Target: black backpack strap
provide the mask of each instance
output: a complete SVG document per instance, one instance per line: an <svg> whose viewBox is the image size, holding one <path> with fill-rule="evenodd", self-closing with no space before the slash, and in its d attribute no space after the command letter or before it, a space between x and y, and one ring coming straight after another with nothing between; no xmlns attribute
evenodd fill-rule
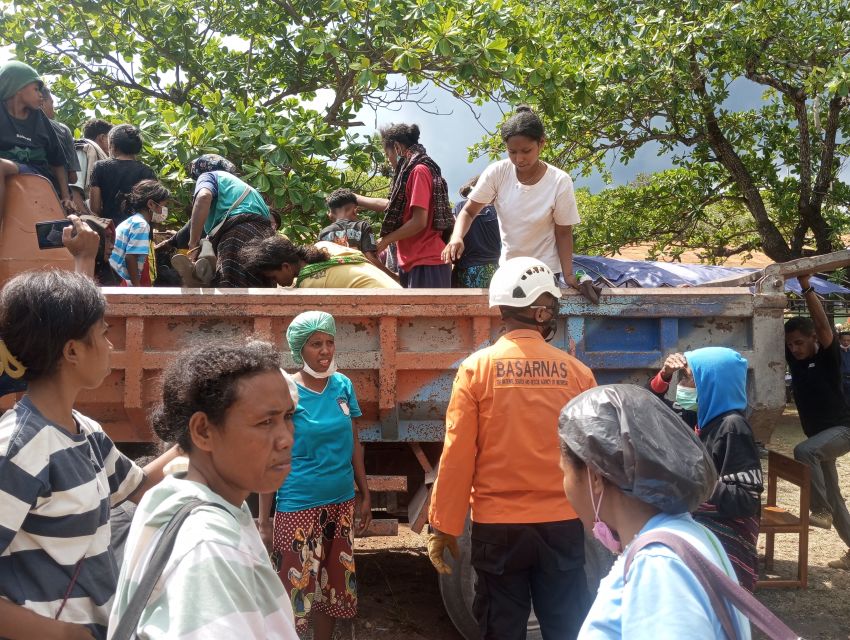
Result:
<svg viewBox="0 0 850 640"><path fill-rule="evenodd" d="M770 638L774 640L800 640L799 636L788 627L750 593L734 581L682 537L668 531L653 531L640 536L631 543L625 560L624 577L625 582L634 556L647 545L655 543L661 544L672 550L692 572L705 590L729 640L737 640L738 637L726 603L737 609Z"/></svg>
<svg viewBox="0 0 850 640"><path fill-rule="evenodd" d="M155 587L162 574L173 549L177 535L184 522L194 509L200 506L212 506L230 513L223 505L199 499L192 499L183 505L172 517L164 529L141 580L112 636L112 640L131 640L136 637L137 625Z"/></svg>

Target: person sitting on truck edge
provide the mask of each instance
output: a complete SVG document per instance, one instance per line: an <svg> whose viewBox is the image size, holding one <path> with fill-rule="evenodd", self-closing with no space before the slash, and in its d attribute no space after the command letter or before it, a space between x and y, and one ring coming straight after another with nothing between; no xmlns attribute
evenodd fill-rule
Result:
<svg viewBox="0 0 850 640"><path fill-rule="evenodd" d="M428 155L424 147L419 143L420 131L417 125L393 124L379 130L385 155L394 172L394 176L390 198L374 198L357 195L357 205L373 211L386 212L376 253L381 253L391 244L395 244L400 283L406 288L449 288L451 284L451 265L444 264L441 257L445 244L441 235L453 225L446 184L439 167Z"/></svg>
<svg viewBox="0 0 850 640"><path fill-rule="evenodd" d="M170 191L156 180L143 180L134 186L130 193L124 197L123 210L131 215L117 226L114 246L108 263L122 280L122 286L152 286L156 278L156 260L152 240L152 223L161 224L167 218L167 208L164 204L170 197Z"/></svg>
<svg viewBox="0 0 850 640"><path fill-rule="evenodd" d="M794 458L805 463L811 468L811 525L828 529L834 524L839 536L849 549L841 558L828 563L829 567L850 570L850 515L841 492L835 461L850 451L850 408L843 395L841 371L841 354L838 340L807 274L798 278L811 318L798 317L789 319L785 324L786 359L790 371L793 394L806 439L794 448Z"/></svg>
<svg viewBox="0 0 850 640"><path fill-rule="evenodd" d="M74 140L73 135L69 127L62 123L56 120L56 114L53 94L45 83L41 88L42 100L42 110L48 118L55 131L66 158L66 169L69 185L76 182L80 167L74 146Z"/></svg>
<svg viewBox="0 0 850 640"><path fill-rule="evenodd" d="M562 408L571 399L597 384L591 371L571 355L545 342L555 334L560 292L550 267L535 258L508 259L495 273L489 289L490 307L498 307L507 332L491 346L476 352L459 365L447 411L445 440L428 513L432 531L428 541L429 558L439 573L452 573L442 556L447 546L457 560L457 537L462 534L471 504L471 557L476 576L473 610L483 638L524 638L532 603L544 638L575 638L591 603L584 571L585 550L583 525L561 490L562 476L559 466L557 419Z"/></svg>
<svg viewBox="0 0 850 640"><path fill-rule="evenodd" d="M245 269L274 286L289 287L294 285L299 288L378 288L397 289L402 287L388 275L373 265L357 250L343 247L329 242L319 242L312 246L298 246L281 236L274 236L246 244L239 253L239 259Z"/></svg>
<svg viewBox="0 0 850 640"><path fill-rule="evenodd" d="M56 115L53 95L48 87L45 83L41 88L42 100L42 110L48 118L55 131L66 158L65 166L69 185L77 181L77 173L81 170L74 146L74 139L70 129L64 124L56 120Z"/></svg>
<svg viewBox="0 0 850 640"><path fill-rule="evenodd" d="M34 68L19 61L9 61L0 67L0 221L3 217L5 208L5 177L23 173L32 173L40 175L50 180L66 211L72 211L65 156L53 127L41 108L42 100L41 89L43 82Z"/></svg>
<svg viewBox="0 0 850 640"><path fill-rule="evenodd" d="M337 618L353 619L357 612L357 595L353 543L354 535L365 532L371 520L371 503L364 463L364 453L353 418L362 416L350 378L336 371L335 350L336 327L332 315L319 311L307 311L295 317L285 333L294 361L302 369L293 375L299 398L294 416L295 438L292 453L292 472L276 493L273 529L269 527L269 517L275 493L260 495L259 526L275 561L279 563L278 573L293 605L297 631L303 636L311 626L314 640L331 640ZM355 484L360 495L355 502Z"/></svg>
<svg viewBox="0 0 850 640"><path fill-rule="evenodd" d="M151 419L155 433L165 441L177 441L188 457L188 471L167 477L140 502L133 519L124 554L124 561L110 617L109 638L126 629L138 640L198 638L252 640L297 640L290 600L272 566L246 501L250 493L275 491L290 472L297 391L281 368L278 348L266 342L252 341L242 344L202 344L180 351L164 373L162 398ZM193 500L204 501L193 509L179 530L155 590L136 621L126 617L162 533L177 512Z"/></svg>
<svg viewBox="0 0 850 640"><path fill-rule="evenodd" d="M692 430L648 390L632 385L604 385L580 394L561 411L559 432L563 489L585 527L603 546L620 555L601 584L579 634L579 639L650 640L661 637L727 640L727 635L707 593L686 563L671 549L656 542L638 550L627 565L628 550L644 534L664 532L680 537L731 579L736 579L733 566L713 533L696 523L690 514L711 494L717 481L715 464ZM725 606L737 640L749 640L751 633L748 620L731 605Z"/></svg>
<svg viewBox="0 0 850 640"><path fill-rule="evenodd" d="M117 449L98 423L73 409L80 392L99 387L110 371L111 345L105 320L106 301L95 283L86 275L60 270L25 272L8 281L0 293L0 338L14 357L26 368L27 394L0 418L0 638L105 638L110 603L117 583L118 571L110 546L109 509L127 499L137 502L145 492L162 478L162 467L176 456L176 447L141 469Z"/></svg>
<svg viewBox="0 0 850 640"><path fill-rule="evenodd" d="M465 249L459 260L454 265L452 280L453 287L470 288L488 288L493 275L498 267L501 250L501 243L498 216L494 205L488 204L475 216L464 239ZM463 209L480 176L475 176L460 188L459 193L462 199L454 207L453 214L456 218Z"/></svg>
<svg viewBox="0 0 850 640"><path fill-rule="evenodd" d="M92 170L90 188L90 208L95 215L112 219L116 227L131 214L122 209L123 199L132 189L137 184L143 180L156 180L156 175L150 167L137 160L137 155L142 152L143 142L141 131L131 124L121 124L111 129L108 135L109 141L110 158L96 162Z"/></svg>

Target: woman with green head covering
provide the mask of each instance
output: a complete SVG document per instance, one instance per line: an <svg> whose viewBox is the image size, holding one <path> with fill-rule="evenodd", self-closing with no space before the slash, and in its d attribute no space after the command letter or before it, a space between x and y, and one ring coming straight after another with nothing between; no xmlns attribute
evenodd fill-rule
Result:
<svg viewBox="0 0 850 640"><path fill-rule="evenodd" d="M320 311L307 311L295 317L285 333L294 361L302 369L293 375L300 396L294 416L295 434L291 473L276 494L274 524L264 517L260 517L260 532L272 552L272 558L292 602L298 631L301 636L312 626L314 640L331 640L337 618L354 618L357 608L356 581L352 546L354 533L363 533L371 520L371 508L362 448L352 418L362 416L351 380L337 371L335 359L335 322L330 314ZM270 513L273 494L260 495L260 514ZM361 498L356 510L359 519L355 527L355 483Z"/></svg>
<svg viewBox="0 0 850 640"><path fill-rule="evenodd" d="M41 109L43 98L41 91L44 84L36 70L24 63L12 60L0 66L0 221L4 215L5 185L6 177L20 173L33 173L41 175L50 180L63 203L68 208L71 204L65 155L51 123Z"/></svg>

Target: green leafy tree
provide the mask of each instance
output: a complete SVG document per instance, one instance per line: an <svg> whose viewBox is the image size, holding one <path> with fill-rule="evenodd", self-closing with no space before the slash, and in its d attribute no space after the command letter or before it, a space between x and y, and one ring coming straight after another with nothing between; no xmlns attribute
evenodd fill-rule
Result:
<svg viewBox="0 0 850 640"><path fill-rule="evenodd" d="M59 116L74 127L91 114L138 124L146 136L146 158L188 206L187 161L201 152L219 152L233 160L247 178L282 215L287 233L310 237L324 221L324 194L341 185L361 190L373 184L383 158L376 143L351 131L363 106L377 107L424 99L414 87L427 79L470 99L486 94L509 62L509 34L521 34L526 22L515 4L449 1L438 4L422 0L261 0L80 0L70 3L57 0L0 1L0 44L13 44L16 56L56 79L52 87L63 103ZM311 108L307 105L330 92L326 107Z"/></svg>
<svg viewBox="0 0 850 640"><path fill-rule="evenodd" d="M706 239L706 248L720 256L724 251L760 249L780 262L801 256L809 243L821 254L839 247L838 234L848 231L849 189L838 174L850 140L850 3L818 0L751 0L737 3L724 0L644 0L556 0L534 3L535 41L515 44L514 62L524 63L527 82L505 86L504 96L513 102L527 102L538 107L548 120L551 159L580 171L605 170L612 154L627 163L639 149L651 144L683 170L610 194L606 223L625 232L616 241L609 229L598 230L612 245L627 238L656 240L657 234L689 244L699 237L688 234L704 225L726 224L724 210L745 211L750 219L743 229L736 213L734 225ZM734 110L728 103L736 82L758 84L764 91L762 102L750 109Z"/></svg>

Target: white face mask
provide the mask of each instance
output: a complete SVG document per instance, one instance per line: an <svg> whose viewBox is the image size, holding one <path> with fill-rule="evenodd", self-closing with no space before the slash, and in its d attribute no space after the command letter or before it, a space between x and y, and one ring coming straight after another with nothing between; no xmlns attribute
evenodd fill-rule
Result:
<svg viewBox="0 0 850 640"><path fill-rule="evenodd" d="M306 373L313 377L318 379L322 379L327 378L334 374L337 370L336 360L333 357L326 371L320 372L314 371L305 361L302 368Z"/></svg>
<svg viewBox="0 0 850 640"><path fill-rule="evenodd" d="M164 223L167 217L168 213L168 207L162 206L160 213L153 213L152 218L152 222L159 224Z"/></svg>

